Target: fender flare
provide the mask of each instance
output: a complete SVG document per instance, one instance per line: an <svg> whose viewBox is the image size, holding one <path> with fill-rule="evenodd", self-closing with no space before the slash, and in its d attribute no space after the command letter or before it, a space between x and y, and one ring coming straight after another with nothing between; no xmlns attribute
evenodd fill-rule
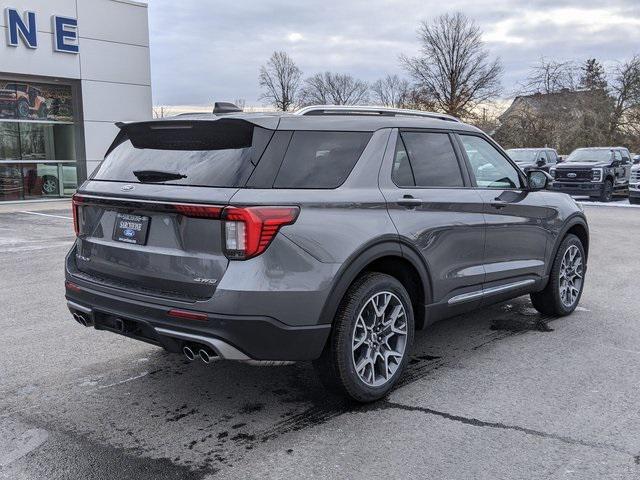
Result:
<svg viewBox="0 0 640 480"><path fill-rule="evenodd" d="M405 247L395 236L394 239L379 239L367 244L350 256L343 264L336 276L320 316L320 324L332 324L341 300L353 282L364 269L372 262L383 257L395 257L409 261L419 274L424 287L425 304L430 297L430 279L425 265L417 253Z"/></svg>
<svg viewBox="0 0 640 480"><path fill-rule="evenodd" d="M587 233L587 237L589 237L589 229L588 224L583 214L579 213L575 213L569 217L556 237L550 256L545 269L545 275L549 276L553 265L553 261L557 254L560 245L571 228L577 225L583 226ZM588 260L589 250L589 245L584 245L586 255Z"/></svg>

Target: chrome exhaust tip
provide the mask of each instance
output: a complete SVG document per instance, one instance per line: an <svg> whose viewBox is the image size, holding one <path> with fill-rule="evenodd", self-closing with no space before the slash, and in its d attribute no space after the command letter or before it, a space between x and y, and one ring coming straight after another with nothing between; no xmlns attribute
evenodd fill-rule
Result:
<svg viewBox="0 0 640 480"><path fill-rule="evenodd" d="M218 359L220 357L215 353L207 348L201 348L199 351L199 355L201 359L205 364L209 364Z"/></svg>
<svg viewBox="0 0 640 480"><path fill-rule="evenodd" d="M195 353L190 346L187 345L183 347L183 352L185 356L189 361L193 361L196 357L196 355Z"/></svg>
<svg viewBox="0 0 640 480"><path fill-rule="evenodd" d="M91 325L90 321L81 314L79 313L73 313L73 316L76 321L80 324L85 327L89 327Z"/></svg>

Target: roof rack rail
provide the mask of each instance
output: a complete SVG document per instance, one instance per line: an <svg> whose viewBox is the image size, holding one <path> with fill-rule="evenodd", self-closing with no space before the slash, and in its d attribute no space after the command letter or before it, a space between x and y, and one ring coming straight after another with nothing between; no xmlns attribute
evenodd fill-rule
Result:
<svg viewBox="0 0 640 480"><path fill-rule="evenodd" d="M391 116L406 116L425 117L456 122L462 122L457 118L449 115L431 112L417 110L394 108L374 106L357 106L335 105L315 105L302 108L294 113L300 115L306 116L311 115L368 115Z"/></svg>

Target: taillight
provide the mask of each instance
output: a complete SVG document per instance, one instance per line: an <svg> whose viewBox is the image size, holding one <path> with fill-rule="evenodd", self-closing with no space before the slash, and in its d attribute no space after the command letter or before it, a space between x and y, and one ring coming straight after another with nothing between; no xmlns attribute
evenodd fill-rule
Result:
<svg viewBox="0 0 640 480"><path fill-rule="evenodd" d="M226 256L231 259L245 260L259 255L265 251L281 227L294 223L299 213L299 207L247 207L243 208L233 207L227 207L222 211L223 233Z"/></svg>
<svg viewBox="0 0 640 480"><path fill-rule="evenodd" d="M200 218L219 219L222 211L222 207L214 206L202 205L180 204L171 205L175 211L185 216L195 218Z"/></svg>
<svg viewBox="0 0 640 480"><path fill-rule="evenodd" d="M78 236L80 232L80 211L81 205L85 199L83 197L75 193L72 197L72 208L74 231L76 236Z"/></svg>

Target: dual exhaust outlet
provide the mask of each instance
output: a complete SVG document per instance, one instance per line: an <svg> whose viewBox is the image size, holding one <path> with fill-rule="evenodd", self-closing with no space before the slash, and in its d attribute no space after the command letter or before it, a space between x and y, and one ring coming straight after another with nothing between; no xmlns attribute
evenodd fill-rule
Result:
<svg viewBox="0 0 640 480"><path fill-rule="evenodd" d="M205 364L209 364L219 359L221 356L212 349L206 345L190 343L192 344L186 344L183 348L183 352L186 358L190 361L194 361L198 356Z"/></svg>
<svg viewBox="0 0 640 480"><path fill-rule="evenodd" d="M93 320L87 315L83 313L77 311L72 313L74 319L80 324L85 327L89 327L93 326Z"/></svg>

